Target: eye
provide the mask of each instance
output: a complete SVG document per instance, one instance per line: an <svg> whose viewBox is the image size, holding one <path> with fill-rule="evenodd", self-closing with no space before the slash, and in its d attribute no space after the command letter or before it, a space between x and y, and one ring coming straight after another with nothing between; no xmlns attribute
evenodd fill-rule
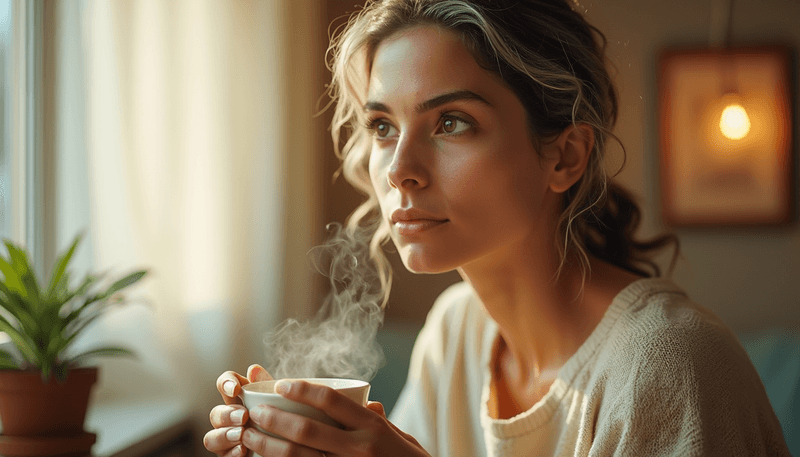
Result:
<svg viewBox="0 0 800 457"><path fill-rule="evenodd" d="M473 124L459 117L452 115L442 115L440 123L440 130L447 135L457 135L465 132L472 128Z"/></svg>
<svg viewBox="0 0 800 457"><path fill-rule="evenodd" d="M372 132L375 137L382 139L391 137L397 135L397 129L389 123L384 119L376 119L372 120L368 120L366 126L367 129Z"/></svg>

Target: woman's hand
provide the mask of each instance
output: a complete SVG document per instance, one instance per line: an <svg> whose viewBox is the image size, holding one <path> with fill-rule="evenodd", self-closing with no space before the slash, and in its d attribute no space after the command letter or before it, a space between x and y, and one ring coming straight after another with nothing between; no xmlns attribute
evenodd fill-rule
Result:
<svg viewBox="0 0 800 457"><path fill-rule="evenodd" d="M219 376L216 383L217 388L221 395L225 404L214 407L210 414L210 420L214 430L209 431L204 437L204 445L206 449L220 456L229 457L244 457L247 451L242 444L243 425L248 421L248 411L242 404L238 396L241 392L241 387L251 382L268 380L273 379L266 370L259 365L251 365L248 369L246 377L232 371L228 371Z"/></svg>
<svg viewBox="0 0 800 457"><path fill-rule="evenodd" d="M331 388L302 381L281 381L276 384L276 391L288 399L309 405L320 410L344 426L344 430L301 416L263 405L252 408L249 412L250 420L266 431L285 437L285 441L262 434L252 427L244 430L242 442L246 447L263 456L277 457L300 456L316 457L327 456L356 457L429 456L414 438L398 429L386 419L382 404L371 401L366 408Z"/></svg>

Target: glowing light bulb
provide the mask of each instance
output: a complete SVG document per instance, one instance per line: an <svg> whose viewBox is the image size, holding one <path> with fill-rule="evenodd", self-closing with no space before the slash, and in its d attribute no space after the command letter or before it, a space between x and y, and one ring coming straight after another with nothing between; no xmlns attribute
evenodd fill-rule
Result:
<svg viewBox="0 0 800 457"><path fill-rule="evenodd" d="M732 140L738 140L743 138L749 133L751 125L748 115L744 108L739 104L729 104L723 111L720 120L720 130L724 136Z"/></svg>

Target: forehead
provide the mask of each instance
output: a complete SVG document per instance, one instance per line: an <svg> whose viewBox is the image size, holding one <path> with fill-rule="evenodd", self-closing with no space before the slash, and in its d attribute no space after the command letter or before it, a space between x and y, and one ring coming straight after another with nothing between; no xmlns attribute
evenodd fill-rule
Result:
<svg viewBox="0 0 800 457"><path fill-rule="evenodd" d="M446 29L434 26L418 26L398 33L385 40L377 47L372 63L367 94L367 99L387 102L405 100L411 103L429 98L446 91L468 89L481 93L504 86L499 78L479 65L462 41L459 35Z"/></svg>

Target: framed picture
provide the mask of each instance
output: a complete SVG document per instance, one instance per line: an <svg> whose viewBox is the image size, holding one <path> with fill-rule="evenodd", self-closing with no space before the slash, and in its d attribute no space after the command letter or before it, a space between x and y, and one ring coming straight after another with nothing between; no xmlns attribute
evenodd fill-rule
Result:
<svg viewBox="0 0 800 457"><path fill-rule="evenodd" d="M667 49L659 54L658 67L661 202L664 222L672 226L737 226L787 224L795 218L795 158L793 136L794 89L791 79L792 50L787 45L745 47Z"/></svg>

